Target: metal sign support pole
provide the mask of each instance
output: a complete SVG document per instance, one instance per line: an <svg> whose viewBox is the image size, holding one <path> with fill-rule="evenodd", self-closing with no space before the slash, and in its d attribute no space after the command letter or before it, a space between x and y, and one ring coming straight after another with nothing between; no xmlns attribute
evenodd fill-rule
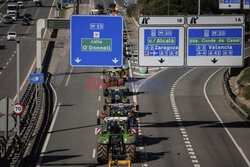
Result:
<svg viewBox="0 0 250 167"><path fill-rule="evenodd" d="M200 0L198 0L198 15L200 15Z"/></svg>
<svg viewBox="0 0 250 167"><path fill-rule="evenodd" d="M20 41L18 38L16 42L17 43L16 50L17 56L17 60L16 65L17 63L17 103L21 102L20 101ZM20 115L17 115L17 128L16 126L17 131L17 135L20 136Z"/></svg>
<svg viewBox="0 0 250 167"><path fill-rule="evenodd" d="M9 99L7 96L6 101L5 109L6 113L6 122L5 135L5 139L8 139L8 120L9 114L8 116L9 113L8 108L9 110L8 102L9 104Z"/></svg>

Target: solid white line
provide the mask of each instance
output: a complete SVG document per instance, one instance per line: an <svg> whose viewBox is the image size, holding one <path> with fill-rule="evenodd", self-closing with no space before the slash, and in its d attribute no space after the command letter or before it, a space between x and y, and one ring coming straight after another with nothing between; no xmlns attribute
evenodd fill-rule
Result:
<svg viewBox="0 0 250 167"><path fill-rule="evenodd" d="M73 67L71 67L71 69L66 81L65 86L67 87L72 73L73 71Z"/></svg>
<svg viewBox="0 0 250 167"><path fill-rule="evenodd" d="M219 69L212 74L207 80L205 83L204 88L203 86L203 91L206 99L212 110L216 116L217 118L220 122L223 127L234 144L242 156L245 161L249 167L250 167L250 162L240 146L238 144L228 129L225 125L221 118L220 117L217 113L215 109L211 103L207 95L206 91L207 85L210 79L218 72L223 68L221 68Z"/></svg>
<svg viewBox="0 0 250 167"><path fill-rule="evenodd" d="M53 130L57 116L59 112L61 103L58 103L58 105L54 114L53 115L53 119L50 126L49 130L44 143L43 146L39 160L37 164L37 167L40 167L42 160L43 157L47 147L49 140L51 136L51 133Z"/></svg>
<svg viewBox="0 0 250 167"><path fill-rule="evenodd" d="M96 149L93 149L92 159L93 158L94 159L96 155Z"/></svg>

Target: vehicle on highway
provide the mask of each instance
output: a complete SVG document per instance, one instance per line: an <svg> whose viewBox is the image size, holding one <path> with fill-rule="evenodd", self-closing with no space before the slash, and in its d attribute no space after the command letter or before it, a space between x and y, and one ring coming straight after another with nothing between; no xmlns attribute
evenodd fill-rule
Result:
<svg viewBox="0 0 250 167"><path fill-rule="evenodd" d="M12 12L8 14L13 20L14 21L18 20L17 19L17 17L16 13Z"/></svg>
<svg viewBox="0 0 250 167"><path fill-rule="evenodd" d="M133 128L131 128L128 122L128 118L126 117L107 117L104 119L105 123L101 130L100 128L98 135L97 150L97 157L98 163L105 163L109 162L109 164L112 164L116 162L119 163L119 161L123 160L127 160L127 165L128 163L130 167L131 161L135 163L136 157L136 130Z"/></svg>
<svg viewBox="0 0 250 167"><path fill-rule="evenodd" d="M24 1L18 1L17 3L19 8L23 8L24 7L23 2Z"/></svg>
<svg viewBox="0 0 250 167"><path fill-rule="evenodd" d="M8 14L10 14L13 13L11 14L15 13L16 17L19 17L19 11L18 4L16 3L8 3L6 7L7 13Z"/></svg>
<svg viewBox="0 0 250 167"><path fill-rule="evenodd" d="M32 15L30 14L26 14L22 17L26 19L32 20Z"/></svg>
<svg viewBox="0 0 250 167"><path fill-rule="evenodd" d="M14 31L9 31L11 32L7 32L7 39L8 41L13 40L15 40L17 36L17 33Z"/></svg>
<svg viewBox="0 0 250 167"><path fill-rule="evenodd" d="M29 19L23 18L22 23L22 25L30 25L31 24Z"/></svg>
<svg viewBox="0 0 250 167"><path fill-rule="evenodd" d="M111 103L109 104L116 103L129 103L129 99L125 96L127 96L129 92L129 89L125 87L110 87L106 90L108 90L107 94L104 94L104 96L109 96L107 97L109 98L105 99L105 103Z"/></svg>
<svg viewBox="0 0 250 167"><path fill-rule="evenodd" d="M103 119L107 117L128 117L130 121L130 126L136 126L136 111L140 110L139 109L139 106L134 104L124 104L120 103L118 104L109 104L105 105L103 110L99 110L100 112L97 116L97 124L99 125L101 121L101 119Z"/></svg>
<svg viewBox="0 0 250 167"><path fill-rule="evenodd" d="M126 77L124 79L124 71L122 69L118 69L110 68L112 69L107 69L103 71L104 77L103 82L104 86L103 90L105 95L107 92L108 87L117 86L121 86L125 85Z"/></svg>
<svg viewBox="0 0 250 167"><path fill-rule="evenodd" d="M35 6L40 7L42 6L42 2L39 0L33 0L33 1L35 4Z"/></svg>
<svg viewBox="0 0 250 167"><path fill-rule="evenodd" d="M100 4L98 4L97 3L96 8L98 11L98 15L103 15L104 13L104 6Z"/></svg>
<svg viewBox="0 0 250 167"><path fill-rule="evenodd" d="M4 15L3 22L5 24L10 24L14 23L14 21L10 15L6 15L5 17Z"/></svg>

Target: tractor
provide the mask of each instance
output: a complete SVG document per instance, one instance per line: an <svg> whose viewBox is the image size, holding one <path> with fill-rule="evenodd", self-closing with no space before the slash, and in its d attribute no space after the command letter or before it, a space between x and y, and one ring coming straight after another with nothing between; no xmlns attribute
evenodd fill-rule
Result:
<svg viewBox="0 0 250 167"><path fill-rule="evenodd" d="M136 111L140 110L139 109L139 106L134 104L126 104L120 103L122 104L109 104L105 105L103 110L99 110L99 111L97 115L97 124L99 125L101 123L101 119L103 119L107 117L113 116L114 117L128 117L129 119L130 126L137 126L137 122L135 118L136 116Z"/></svg>
<svg viewBox="0 0 250 167"><path fill-rule="evenodd" d="M104 95L104 96L108 96L106 100L105 98L105 104L123 103L129 103L129 99L125 96L127 96L129 92L129 89L125 87L111 87L107 89L107 93L105 90Z"/></svg>
<svg viewBox="0 0 250 167"><path fill-rule="evenodd" d="M117 86L124 86L127 78L127 74L126 70L121 69L117 69L111 68L113 69L107 69L103 71L104 79L103 78L104 87L104 91L107 91L108 87Z"/></svg>
<svg viewBox="0 0 250 167"><path fill-rule="evenodd" d="M135 140L136 138L135 133L135 129L131 128L129 124L128 123L128 118L126 117L107 117L103 120L105 120L105 125L98 132L97 154L97 157L98 163L109 163L110 167L113 164L119 164L123 162L127 163L130 167L131 161L135 163L136 157L136 149Z"/></svg>

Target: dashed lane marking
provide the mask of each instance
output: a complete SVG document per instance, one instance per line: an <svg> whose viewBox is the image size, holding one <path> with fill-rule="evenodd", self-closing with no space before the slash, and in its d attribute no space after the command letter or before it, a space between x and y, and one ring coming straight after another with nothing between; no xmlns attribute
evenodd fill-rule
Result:
<svg viewBox="0 0 250 167"><path fill-rule="evenodd" d="M98 101L101 101L101 96L99 96L98 99Z"/></svg>
<svg viewBox="0 0 250 167"><path fill-rule="evenodd" d="M193 69L192 69L188 71L176 80L172 86L170 94L170 98L172 107L175 117L176 120L178 124L179 128L180 131L184 142L189 155L192 162L194 166L195 167L196 167L200 166L199 162L195 154L194 149L193 149L189 138L188 137L186 130L183 126L183 123L180 114L176 105L174 94L175 88L178 83L182 78L195 69L194 67Z"/></svg>

